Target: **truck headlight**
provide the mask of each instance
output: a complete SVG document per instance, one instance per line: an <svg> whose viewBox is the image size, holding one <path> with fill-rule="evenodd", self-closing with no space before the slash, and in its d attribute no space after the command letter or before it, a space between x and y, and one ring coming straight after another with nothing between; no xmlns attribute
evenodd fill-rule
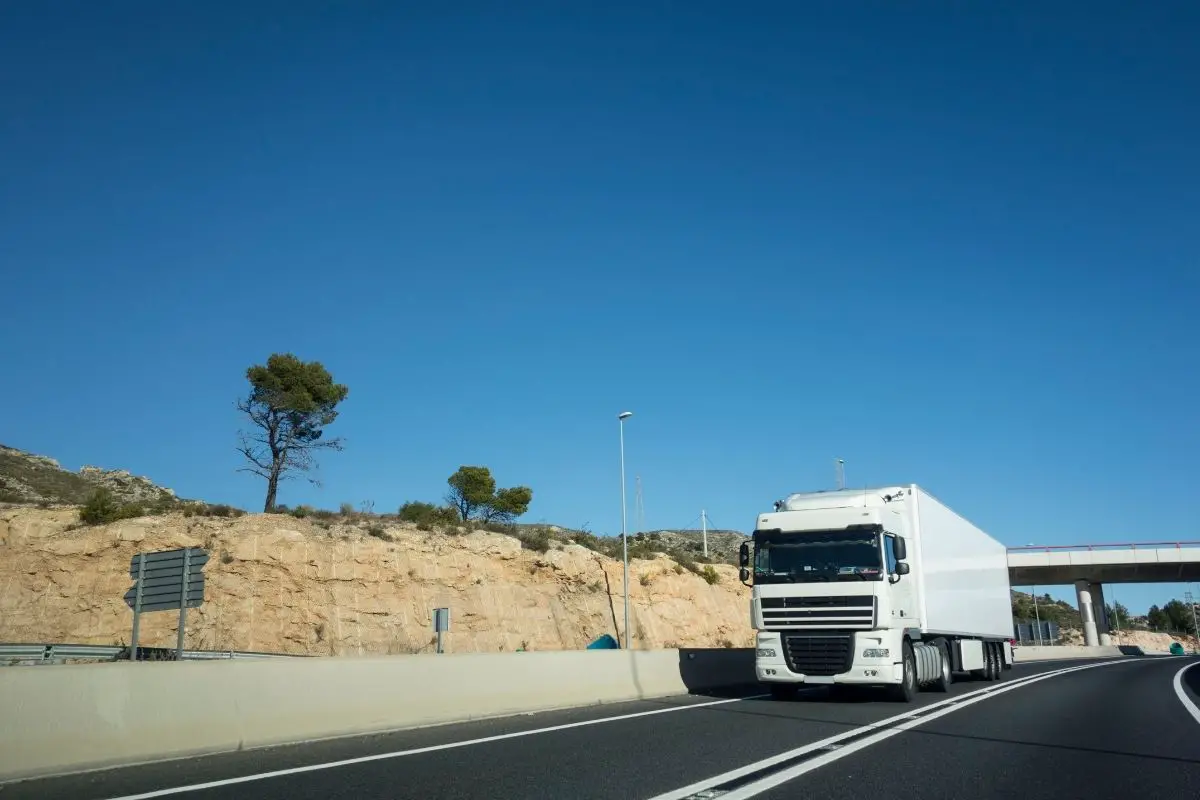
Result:
<svg viewBox="0 0 1200 800"><path fill-rule="evenodd" d="M756 657L765 658L775 658L777 655L775 648L756 648Z"/></svg>
<svg viewBox="0 0 1200 800"><path fill-rule="evenodd" d="M868 648L863 651L864 658L888 658L890 654L889 649L883 648Z"/></svg>

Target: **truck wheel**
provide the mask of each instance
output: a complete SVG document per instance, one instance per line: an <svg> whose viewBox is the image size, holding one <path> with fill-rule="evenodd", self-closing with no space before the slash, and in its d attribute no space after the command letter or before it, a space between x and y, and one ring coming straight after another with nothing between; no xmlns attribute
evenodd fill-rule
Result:
<svg viewBox="0 0 1200 800"><path fill-rule="evenodd" d="M936 645L940 660L940 674L931 682L931 688L935 691L943 693L948 692L953 681L950 659L947 645L945 640L939 640Z"/></svg>
<svg viewBox="0 0 1200 800"><path fill-rule="evenodd" d="M992 681L998 681L1002 679L1005 667L1003 659L1003 643L993 643L993 658L994 660Z"/></svg>
<svg viewBox="0 0 1200 800"><path fill-rule="evenodd" d="M889 696L893 701L907 703L913 702L917 694L917 684L916 665L911 643L904 641L902 651L902 659L903 671L901 684L889 686Z"/></svg>
<svg viewBox="0 0 1200 800"><path fill-rule="evenodd" d="M781 683L773 683L769 685L770 694L774 700L787 700L794 699L798 693L798 688L795 684Z"/></svg>

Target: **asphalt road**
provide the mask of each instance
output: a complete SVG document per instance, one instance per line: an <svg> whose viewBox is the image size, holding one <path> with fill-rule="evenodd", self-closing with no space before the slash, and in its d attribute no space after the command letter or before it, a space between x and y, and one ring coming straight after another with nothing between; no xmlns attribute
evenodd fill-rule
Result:
<svg viewBox="0 0 1200 800"><path fill-rule="evenodd" d="M891 800L1072 798L1200 798L1200 711L1191 712L1179 693L1200 707L1200 665L1185 673L1178 693L1172 679L1194 659L1151 658L1101 662L1064 662L1018 665L1000 683L960 682L947 694L923 693L912 707L876 698L836 698L817 688L790 702L760 697L689 697L611 705L168 762L1 786L0 800L179 797L183 800L464 798L586 798L676 800L705 797L834 800L886 795Z"/></svg>

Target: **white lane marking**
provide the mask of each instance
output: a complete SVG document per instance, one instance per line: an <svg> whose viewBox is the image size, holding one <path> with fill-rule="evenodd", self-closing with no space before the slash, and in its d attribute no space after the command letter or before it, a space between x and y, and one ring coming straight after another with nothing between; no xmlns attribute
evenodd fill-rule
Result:
<svg viewBox="0 0 1200 800"><path fill-rule="evenodd" d="M1194 662L1181 668L1175 675L1173 681L1173 687L1178 697L1185 708L1199 724L1200 722L1200 710L1188 695L1182 684L1182 677L1187 670L1200 665L1200 662Z"/></svg>
<svg viewBox="0 0 1200 800"><path fill-rule="evenodd" d="M930 719L949 713L965 705L1048 678L1081 670L1130 662L1138 659L1124 658L1117 660L1072 667L1032 675L998 686L994 685L953 697L802 746L654 797L648 800L686 800L703 797L702 793L720 785L812 752L837 746L843 741L876 729L885 728L878 736L880 740L910 727L915 727ZM742 793L752 787L765 786L752 794L766 790L765 782L776 776L772 775L748 786L720 795L723 800L754 796ZM858 748L851 744L834 748L835 752L816 758L823 764L850 754ZM911 719L903 728L892 729L888 726ZM785 772L789 774L794 770L802 768L813 762L809 761ZM930 710L950 706L935 715L928 714ZM968 703L963 702L969 698L976 698ZM869 737L869 742L877 737Z"/></svg>
<svg viewBox="0 0 1200 800"><path fill-rule="evenodd" d="M423 747L302 766L207 782L163 789L112 798L109 800L142 800L304 773L382 760L452 749L600 724L719 705L768 697L764 694L696 703L557 725Z"/></svg>

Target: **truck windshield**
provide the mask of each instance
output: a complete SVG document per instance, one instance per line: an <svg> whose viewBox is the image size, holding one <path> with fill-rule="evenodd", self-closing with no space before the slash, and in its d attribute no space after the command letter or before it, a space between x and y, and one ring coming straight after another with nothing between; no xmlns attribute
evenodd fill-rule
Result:
<svg viewBox="0 0 1200 800"><path fill-rule="evenodd" d="M754 579L756 583L811 582L879 580L883 578L878 531L871 530L851 531L842 530L807 532L755 532L753 539L755 548Z"/></svg>

